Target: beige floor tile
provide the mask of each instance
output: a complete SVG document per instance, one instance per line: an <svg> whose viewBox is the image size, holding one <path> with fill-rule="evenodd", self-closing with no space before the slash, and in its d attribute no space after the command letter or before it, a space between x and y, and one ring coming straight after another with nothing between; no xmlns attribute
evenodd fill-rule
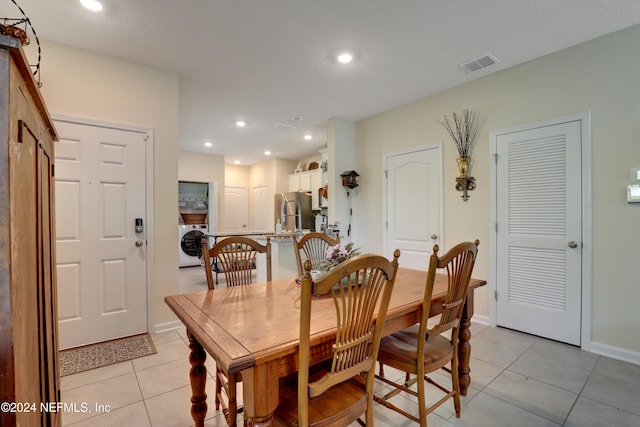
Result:
<svg viewBox="0 0 640 427"><path fill-rule="evenodd" d="M183 340L175 340L168 342L156 344L157 353L155 354L132 360L135 371L137 371L183 359L188 359L190 350Z"/></svg>
<svg viewBox="0 0 640 427"><path fill-rule="evenodd" d="M135 374L131 373L69 390L62 392L62 401L68 403L74 403L79 407L86 405L87 411L68 411L63 414L63 424L67 424L98 415L96 411L97 406L104 408L108 407L111 411L143 400Z"/></svg>
<svg viewBox="0 0 640 427"><path fill-rule="evenodd" d="M144 402L139 402L122 407L72 424L72 427L111 427L118 426L141 427L151 427L151 425Z"/></svg>
<svg viewBox="0 0 640 427"><path fill-rule="evenodd" d="M99 382L108 379L118 377L124 375L134 373L132 361L127 361L90 370L71 375L61 377L61 390L63 391L68 390L89 384Z"/></svg>
<svg viewBox="0 0 640 427"><path fill-rule="evenodd" d="M175 361L138 371L136 373L143 398L146 399L176 389L189 385L189 376L190 364L187 359L182 359Z"/></svg>

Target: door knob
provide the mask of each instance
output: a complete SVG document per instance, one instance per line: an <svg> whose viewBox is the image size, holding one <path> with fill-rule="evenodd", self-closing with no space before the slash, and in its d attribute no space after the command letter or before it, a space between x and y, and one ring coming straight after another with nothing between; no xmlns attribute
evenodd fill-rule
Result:
<svg viewBox="0 0 640 427"><path fill-rule="evenodd" d="M574 241L570 241L568 244L569 247L572 248L576 248L578 246L577 242Z"/></svg>
<svg viewBox="0 0 640 427"><path fill-rule="evenodd" d="M144 241L138 240L135 242L135 246L138 247L142 247L144 243L142 242Z"/></svg>
<svg viewBox="0 0 640 427"><path fill-rule="evenodd" d="M437 234L433 234L429 237L433 240L437 240L438 237Z"/></svg>

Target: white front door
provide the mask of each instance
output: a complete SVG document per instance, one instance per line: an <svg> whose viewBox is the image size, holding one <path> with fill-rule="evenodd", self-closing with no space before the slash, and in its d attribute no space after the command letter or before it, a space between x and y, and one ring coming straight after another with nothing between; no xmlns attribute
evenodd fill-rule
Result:
<svg viewBox="0 0 640 427"><path fill-rule="evenodd" d="M222 227L222 232L243 232L248 230L248 191L247 187L233 186L225 186L224 203L224 215Z"/></svg>
<svg viewBox="0 0 640 427"><path fill-rule="evenodd" d="M268 186L264 185L252 187L252 223L253 231L266 231L273 230L273 226L270 224L269 217L269 213Z"/></svg>
<svg viewBox="0 0 640 427"><path fill-rule="evenodd" d="M579 345L581 336L581 265L582 261L581 182L581 120L574 120L550 125L542 125L525 129L499 131L493 137L497 156L496 173L496 299L496 321L498 325L572 344Z"/></svg>
<svg viewBox="0 0 640 427"><path fill-rule="evenodd" d="M59 332L61 349L147 332L146 231L136 232L136 217L141 219L143 229L146 225L145 154L146 133L61 121L54 121L61 139L56 145L56 230Z"/></svg>
<svg viewBox="0 0 640 427"><path fill-rule="evenodd" d="M385 252L389 257L396 248L401 250L402 265L406 267L425 270L428 265L428 258L432 252L433 245L442 241L442 222L441 218L442 190L442 149L440 145L409 151L385 155L386 184L385 188L386 238Z"/></svg>

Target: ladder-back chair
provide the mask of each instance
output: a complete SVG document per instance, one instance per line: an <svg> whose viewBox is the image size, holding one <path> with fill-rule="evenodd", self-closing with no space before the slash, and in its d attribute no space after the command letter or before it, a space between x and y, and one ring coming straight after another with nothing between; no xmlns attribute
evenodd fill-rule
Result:
<svg viewBox="0 0 640 427"><path fill-rule="evenodd" d="M373 426L373 389L376 360L382 329L396 274L400 252L396 250L392 262L381 256L368 254L354 257L340 264L314 282L310 274L312 264L310 260L305 261L300 304L300 325L299 368L296 374L280 379L280 402L274 414L275 425L294 426L346 426L359 419L362 414L366 412L366 425ZM310 367L311 351L311 304L319 298L333 298L337 327L332 359Z"/></svg>
<svg viewBox="0 0 640 427"><path fill-rule="evenodd" d="M463 242L456 245L440 258L438 254L439 247L435 244L430 260L422 307L420 323L383 338L381 342L378 358L381 368L376 378L394 387L392 391L381 397L376 396L375 400L385 406L419 423L421 427L427 427L427 416L450 398L453 398L456 417L460 418L460 397L458 373L458 330L476 257L479 240L473 242ZM444 269L448 279L447 293L443 303L443 311L437 324L431 328L428 327L429 313L437 269ZM417 397L419 418L392 404L389 399L402 391ZM430 407L426 407L425 381L433 385L445 393L443 397ZM452 386L450 391L426 375L441 368L450 373ZM383 368L384 364L406 372L405 383L398 384L384 377ZM417 383L417 392L409 387Z"/></svg>

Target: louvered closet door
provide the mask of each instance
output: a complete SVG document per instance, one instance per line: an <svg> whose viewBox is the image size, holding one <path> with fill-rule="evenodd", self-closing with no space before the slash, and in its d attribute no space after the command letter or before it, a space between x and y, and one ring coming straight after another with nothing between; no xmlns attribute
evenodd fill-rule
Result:
<svg viewBox="0 0 640 427"><path fill-rule="evenodd" d="M575 121L499 135L496 140L497 158L497 255L497 324L506 327L576 345L580 345L581 301L581 147L580 121Z"/></svg>

